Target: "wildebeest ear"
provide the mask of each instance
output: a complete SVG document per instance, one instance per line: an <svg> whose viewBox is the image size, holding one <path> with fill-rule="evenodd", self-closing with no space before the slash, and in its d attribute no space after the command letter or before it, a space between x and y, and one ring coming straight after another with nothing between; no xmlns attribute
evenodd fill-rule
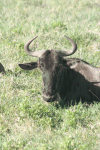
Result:
<svg viewBox="0 0 100 150"><path fill-rule="evenodd" d="M18 64L22 69L26 70L30 70L34 69L38 67L38 63L36 62L29 62L31 63Z"/></svg>
<svg viewBox="0 0 100 150"><path fill-rule="evenodd" d="M78 63L77 61L75 62L73 62L69 64L70 68L73 69L77 67Z"/></svg>

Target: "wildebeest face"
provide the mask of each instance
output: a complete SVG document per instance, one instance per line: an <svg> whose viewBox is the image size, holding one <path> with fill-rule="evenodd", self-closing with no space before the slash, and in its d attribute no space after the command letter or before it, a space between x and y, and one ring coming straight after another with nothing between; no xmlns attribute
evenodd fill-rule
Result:
<svg viewBox="0 0 100 150"><path fill-rule="evenodd" d="M56 90L57 74L59 70L60 59L58 55L52 50L47 50L43 55L40 59L39 57L39 67L42 73L43 83L43 98L44 100L50 102L48 101L53 101L55 100L57 95L55 94L57 94Z"/></svg>
<svg viewBox="0 0 100 150"><path fill-rule="evenodd" d="M19 64L20 67L25 70L31 70L37 68L39 68L40 69L42 73L43 85L43 98L44 100L50 102L48 101L53 101L55 100L57 96L56 88L57 76L57 72L58 74L60 67L59 69L60 59L61 59L58 55L57 53L52 50L47 50L39 59L37 62L26 63L24 64Z"/></svg>

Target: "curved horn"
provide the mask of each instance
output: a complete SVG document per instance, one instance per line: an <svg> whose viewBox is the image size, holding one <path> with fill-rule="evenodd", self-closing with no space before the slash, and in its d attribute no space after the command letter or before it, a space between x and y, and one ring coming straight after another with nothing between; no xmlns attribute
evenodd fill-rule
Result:
<svg viewBox="0 0 100 150"><path fill-rule="evenodd" d="M72 50L68 51L63 50L62 52L62 50L58 50L58 51L61 57L62 56L69 56L75 53L77 49L77 44L71 39L65 35L65 36L72 45Z"/></svg>
<svg viewBox="0 0 100 150"><path fill-rule="evenodd" d="M41 57L41 56L45 51L46 50L33 51L32 52L29 48L29 46L33 40L34 40L39 36L36 36L36 37L30 40L25 44L24 49L27 54L34 57Z"/></svg>

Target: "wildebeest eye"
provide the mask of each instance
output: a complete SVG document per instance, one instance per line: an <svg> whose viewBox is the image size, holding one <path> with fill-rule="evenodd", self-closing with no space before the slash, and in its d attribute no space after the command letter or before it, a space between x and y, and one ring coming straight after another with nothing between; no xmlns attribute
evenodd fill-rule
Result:
<svg viewBox="0 0 100 150"><path fill-rule="evenodd" d="M43 62L42 64L41 62L39 65L40 68L43 68L44 66Z"/></svg>
<svg viewBox="0 0 100 150"><path fill-rule="evenodd" d="M41 64L40 66L39 64L39 68L42 68Z"/></svg>
<svg viewBox="0 0 100 150"><path fill-rule="evenodd" d="M39 67L44 67L44 65L43 61L39 61Z"/></svg>

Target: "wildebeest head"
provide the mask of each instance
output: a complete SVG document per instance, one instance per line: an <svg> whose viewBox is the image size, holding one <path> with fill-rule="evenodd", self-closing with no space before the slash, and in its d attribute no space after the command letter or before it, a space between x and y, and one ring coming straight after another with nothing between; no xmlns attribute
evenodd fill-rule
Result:
<svg viewBox="0 0 100 150"><path fill-rule="evenodd" d="M34 57L38 57L39 58L37 62L26 63L24 64L19 64L20 67L25 70L31 70L37 68L39 68L40 69L42 73L43 83L43 99L48 102L56 100L56 97L57 99L59 95L57 93L57 81L58 75L62 68L64 68L64 66L66 62L63 58L63 57L68 56L74 54L77 49L77 45L76 44L73 40L66 36L65 36L69 41L72 45L72 50L69 51L55 50L50 49L50 50L31 51L29 48L30 43L35 39L38 37L36 37L27 42L24 47L25 52L29 55Z"/></svg>

